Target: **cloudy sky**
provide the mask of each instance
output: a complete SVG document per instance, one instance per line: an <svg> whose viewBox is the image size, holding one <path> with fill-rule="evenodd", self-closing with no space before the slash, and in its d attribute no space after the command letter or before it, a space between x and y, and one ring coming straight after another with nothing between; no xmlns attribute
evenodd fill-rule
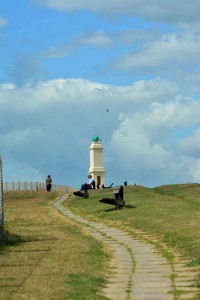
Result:
<svg viewBox="0 0 200 300"><path fill-rule="evenodd" d="M3 162L3 171L4 181L44 181L47 175L51 173L54 183L77 187L86 180L89 164L89 149L93 135L100 135L104 149L104 165L106 172L106 184L118 185L126 181L130 184L137 184L150 187L166 184L200 182L200 16L200 0L194 0L156 0L72 0L24 0L12 1L2 0L0 7L0 55L1 59L0 78L0 152Z"/></svg>

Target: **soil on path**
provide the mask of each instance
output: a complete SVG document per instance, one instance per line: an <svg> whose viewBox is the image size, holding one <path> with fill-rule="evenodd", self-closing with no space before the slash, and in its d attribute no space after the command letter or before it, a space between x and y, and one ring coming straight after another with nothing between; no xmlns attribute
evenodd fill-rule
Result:
<svg viewBox="0 0 200 300"><path fill-rule="evenodd" d="M136 239L119 229L108 227L103 224L89 221L81 217L74 214L69 210L62 206L62 202L67 199L67 193L61 197L57 198L53 205L57 209L69 218L77 222L85 232L91 235L109 246L113 254L113 257L110 263L110 268L107 286L103 289L102 294L110 299L117 300L168 300L199 299L195 297L200 290L191 286L195 276L195 269L187 268L184 261L184 263L178 260L176 264L170 265L158 250L153 245L141 240Z"/></svg>

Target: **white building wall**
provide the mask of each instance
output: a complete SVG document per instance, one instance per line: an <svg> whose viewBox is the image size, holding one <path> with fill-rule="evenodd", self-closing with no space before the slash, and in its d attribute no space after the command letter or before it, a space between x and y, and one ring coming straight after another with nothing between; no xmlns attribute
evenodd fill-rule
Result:
<svg viewBox="0 0 200 300"><path fill-rule="evenodd" d="M90 147L90 162L89 175L90 173L93 177L96 183L96 185L99 184L100 186L105 185L105 170L103 164L103 147L100 142L93 142Z"/></svg>

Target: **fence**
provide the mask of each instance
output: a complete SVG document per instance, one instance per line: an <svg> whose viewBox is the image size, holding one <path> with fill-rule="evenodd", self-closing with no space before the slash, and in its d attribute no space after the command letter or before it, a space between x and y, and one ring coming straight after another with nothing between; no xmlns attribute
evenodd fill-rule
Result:
<svg viewBox="0 0 200 300"><path fill-rule="evenodd" d="M5 193L17 191L38 191L36 192L46 190L46 184L42 182L3 182L3 190ZM52 184L52 191L71 192L75 191L76 189L76 188L69 186L62 185Z"/></svg>
<svg viewBox="0 0 200 300"><path fill-rule="evenodd" d="M3 184L2 167L2 160L0 155L0 240L2 240L4 233L4 207L3 190Z"/></svg>

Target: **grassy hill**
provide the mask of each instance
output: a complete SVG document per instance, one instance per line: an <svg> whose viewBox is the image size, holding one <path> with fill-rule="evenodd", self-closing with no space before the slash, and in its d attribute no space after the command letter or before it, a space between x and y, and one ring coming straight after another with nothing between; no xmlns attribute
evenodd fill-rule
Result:
<svg viewBox="0 0 200 300"><path fill-rule="evenodd" d="M93 190L89 191L90 197L87 199L79 198L72 195L66 204L72 210L93 220L104 222L110 225L118 226L124 228L129 231L133 229L138 229L157 236L161 241L178 250L184 255L188 256L192 261L200 259L200 185L196 184L187 184L183 185L170 185L157 187L152 189L139 186L130 186L124 187L124 199L126 203L124 210L116 211L113 206L99 202L100 198L114 198L113 189Z"/></svg>
<svg viewBox="0 0 200 300"><path fill-rule="evenodd" d="M65 205L75 212L91 220L103 222L110 226L115 226L123 229L134 235L141 235L157 245L162 249L167 258L173 260L173 251L177 251L193 265L200 265L200 184L181 184L179 185L169 185L152 188L148 188L140 186L130 186L124 187L124 199L126 203L125 207L121 210L115 210L114 206L98 202L102 198L114 198L113 189L93 190L89 191L90 197L87 199L76 197L72 195L69 200L65 202ZM197 285L200 286L200 280Z"/></svg>
<svg viewBox="0 0 200 300"><path fill-rule="evenodd" d="M16 193L5 194L5 209L6 229L9 233L4 244L0 246L0 265L2 266L0 274L1 282L1 292L0 299L10 299L14 294L16 299L22 299L21 297L32 299L65 299L98 299L106 299L96 294L104 282L109 256L100 243L85 235L81 231L74 223L56 211L50 204L59 193L54 192ZM109 226L118 227L134 236L138 236L155 244L163 253L172 264L175 254L179 253L183 259L188 261L190 265L200 268L200 184L186 184L184 185L170 185L153 188L148 188L140 186L130 186L124 187L124 199L127 205L121 210L115 210L113 206L98 202L102 198L114 198L113 189L95 190L89 190L90 197L86 199L75 197L72 193L63 204L76 213L88 219L105 223ZM200 271L195 286L200 287ZM85 294L81 294L84 288Z"/></svg>

